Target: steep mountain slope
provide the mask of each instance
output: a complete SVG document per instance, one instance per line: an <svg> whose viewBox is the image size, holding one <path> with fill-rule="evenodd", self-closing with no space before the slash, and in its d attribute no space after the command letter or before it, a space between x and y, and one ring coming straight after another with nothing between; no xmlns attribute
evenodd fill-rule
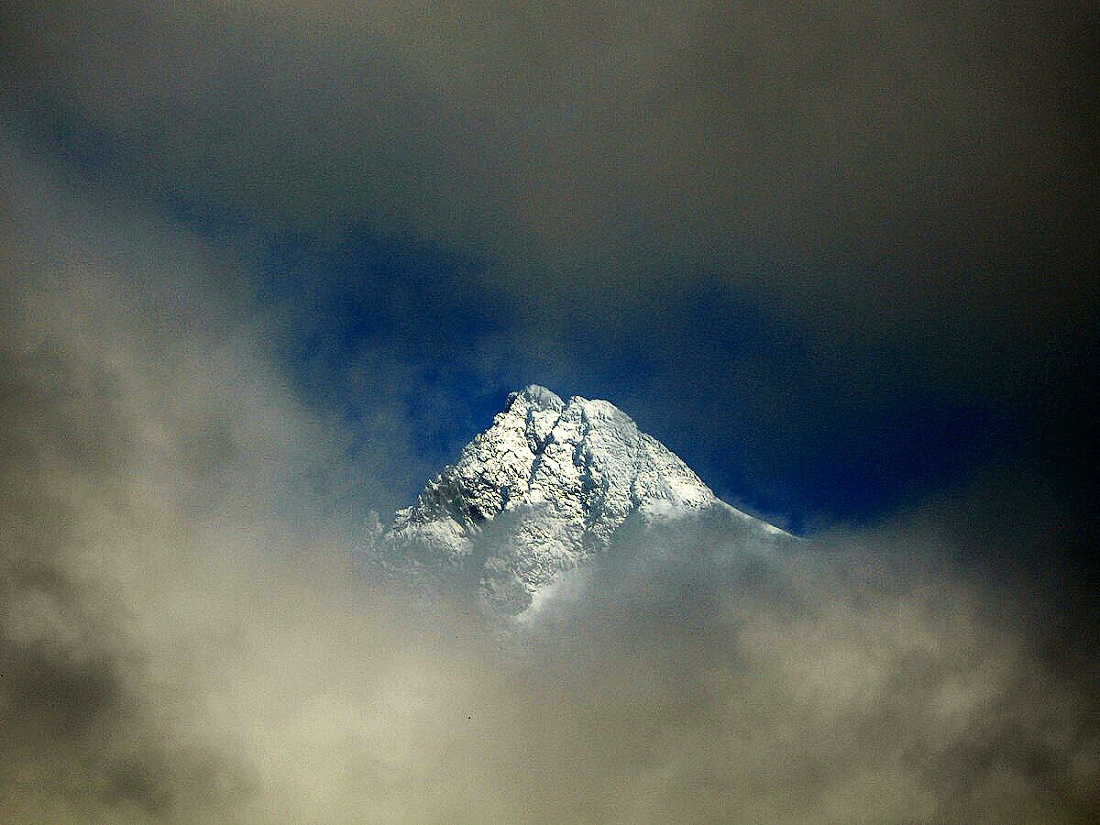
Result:
<svg viewBox="0 0 1100 825"><path fill-rule="evenodd" d="M541 591L592 553L607 550L628 523L642 531L686 519L722 518L734 526L746 545L765 546L786 533L722 503L682 460L653 438L639 431L628 415L606 401L571 397L567 403L545 387L532 385L510 395L505 409L494 418L493 425L464 448L458 460L429 482L413 506L398 512L391 530L384 535L380 548L391 566L428 570L474 589L485 610L495 614L516 614L527 610Z"/></svg>

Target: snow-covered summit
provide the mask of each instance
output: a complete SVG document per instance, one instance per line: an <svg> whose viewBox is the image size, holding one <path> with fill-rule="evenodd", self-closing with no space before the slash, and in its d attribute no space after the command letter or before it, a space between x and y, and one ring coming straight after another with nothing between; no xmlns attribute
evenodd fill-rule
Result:
<svg viewBox="0 0 1100 825"><path fill-rule="evenodd" d="M655 439L639 431L634 421L610 402L573 396L567 403L545 387L532 385L509 395L505 409L494 417L493 424L465 447L456 462L427 483L414 505L398 512L385 541L389 552L416 555L418 565L456 570L478 581L479 597L495 612L519 613L529 605L534 595L590 554L608 548L615 533L631 517L645 524L664 523L716 508L758 527L762 533L782 533L719 501L713 493L683 461Z"/></svg>

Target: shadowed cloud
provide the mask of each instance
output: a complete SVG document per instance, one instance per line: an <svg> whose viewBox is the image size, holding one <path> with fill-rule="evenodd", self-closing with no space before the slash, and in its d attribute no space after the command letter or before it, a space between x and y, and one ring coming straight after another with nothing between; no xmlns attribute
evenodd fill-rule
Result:
<svg viewBox="0 0 1100 825"><path fill-rule="evenodd" d="M1100 685L1095 652L1095 236L1087 209L1095 195L1095 7L1084 2L1023 14L969 3L910 11L872 2L826 10L795 4L578 4L504 13L485 4L27 3L0 11L5 130L0 150L0 518L0 818L18 822L911 821L1091 822L1100 810ZM502 643L446 602L427 618L362 576L353 554L371 509L389 513L491 414L498 385L535 382L616 402L713 482L711 468L778 508L874 510L879 525L820 533L791 554L746 560L719 535L666 535L662 555L623 543L573 579L530 628ZM890 467L939 496L907 500ZM283 270L270 263L287 237L303 239Z"/></svg>

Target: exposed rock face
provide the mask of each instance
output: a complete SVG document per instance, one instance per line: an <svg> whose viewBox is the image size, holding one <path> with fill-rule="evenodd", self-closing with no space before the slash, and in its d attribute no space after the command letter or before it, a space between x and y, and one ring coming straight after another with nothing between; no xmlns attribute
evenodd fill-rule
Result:
<svg viewBox="0 0 1100 825"><path fill-rule="evenodd" d="M567 402L543 387L532 385L510 395L505 409L495 417L492 426L464 448L458 460L429 482L412 507L397 512L393 528L384 535L381 551L393 559L448 575L476 588L483 607L492 614L520 614L540 591L592 553L605 550L628 519L650 526L717 510L749 528L762 539L786 534L721 502L681 459L637 427L627 415L606 401L573 397Z"/></svg>

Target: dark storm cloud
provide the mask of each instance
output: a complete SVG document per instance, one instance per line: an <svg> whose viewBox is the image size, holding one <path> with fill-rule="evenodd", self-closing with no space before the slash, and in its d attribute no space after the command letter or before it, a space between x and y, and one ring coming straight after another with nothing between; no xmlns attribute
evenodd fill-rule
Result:
<svg viewBox="0 0 1100 825"><path fill-rule="evenodd" d="M1028 8L973 2L902 8L896 4L710 3L557 4L551 9L506 9L486 3L241 3L23 3L3 11L5 100L25 133L81 170L154 195L223 232L236 221L331 242L355 231L472 256L480 266L456 285L468 296L509 308L517 327L479 339L460 359L488 392L535 379L595 396L638 399L631 412L667 426L658 432L682 448L715 431L698 462L734 443L752 444L746 489L765 508L783 512L817 488L839 488L851 477L872 497L885 475L931 454L935 483L958 474L945 452L968 457L1023 442L1070 487L1088 485L1071 456L1098 452L1089 425L1094 407L1079 377L1097 372L1096 226L1097 8L1083 1ZM351 293L385 302L395 278L364 270ZM709 336L707 329L757 325L764 336ZM859 506L819 500L826 517L860 515ZM390 357L393 341L365 347L364 364ZM421 326L453 329L446 307ZM882 500L908 494L903 481ZM835 459L814 451L834 443Z"/></svg>
<svg viewBox="0 0 1100 825"><path fill-rule="evenodd" d="M1029 10L963 3L908 10L880 2L821 7L797 3L570 4L549 10L509 10L473 2L428 9L397 3L224 4L24 4L6 14L9 98L31 116L55 117L77 132L103 132L122 168L156 188L228 204L279 222L327 223L351 219L489 246L520 279L540 274L536 297L610 290L617 300L666 294L666 277L715 271L826 327L865 324L857 338L902 325L928 346L923 326L943 336L962 323L968 335L1005 324L1014 329L1093 318L1095 299L1085 266L1095 262L1081 234L1095 187L1095 7L1073 2Z"/></svg>
<svg viewBox="0 0 1100 825"><path fill-rule="evenodd" d="M327 230L349 219L365 220L385 232L414 230L460 243L478 230L471 218L487 215L473 206L483 198L493 205L494 158L460 108L438 99L438 91L410 73L377 20L355 9L312 5L112 3L92 9L75 4L45 2L5 11L7 99L48 140L60 138L63 150L102 172L104 168L168 199L177 199L187 207L242 214L268 225Z"/></svg>

